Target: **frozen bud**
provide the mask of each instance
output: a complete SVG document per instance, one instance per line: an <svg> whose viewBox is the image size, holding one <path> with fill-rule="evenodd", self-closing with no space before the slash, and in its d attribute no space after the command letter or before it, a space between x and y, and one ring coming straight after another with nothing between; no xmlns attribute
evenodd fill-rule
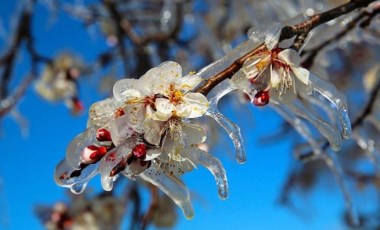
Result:
<svg viewBox="0 0 380 230"><path fill-rule="evenodd" d="M144 144L139 144L135 146L132 150L132 152L133 156L139 159L144 159L146 155L146 145Z"/></svg>
<svg viewBox="0 0 380 230"><path fill-rule="evenodd" d="M90 145L85 148L82 153L81 158L82 163L86 164L90 164L95 162L99 160L107 153L107 149L105 146L101 146L99 147L94 145Z"/></svg>
<svg viewBox="0 0 380 230"><path fill-rule="evenodd" d="M124 115L125 113L123 109L121 108L117 108L115 111L115 117L119 117Z"/></svg>
<svg viewBox="0 0 380 230"><path fill-rule="evenodd" d="M123 159L117 164L116 163L116 167L115 165L109 174L110 177L113 177L120 173L121 171L125 170L126 166L127 166L127 162Z"/></svg>
<svg viewBox="0 0 380 230"><path fill-rule="evenodd" d="M259 91L259 92L255 94L254 99L253 101L254 105L259 106L263 106L269 103L270 98L269 93L268 91Z"/></svg>
<svg viewBox="0 0 380 230"><path fill-rule="evenodd" d="M102 142L107 141L111 141L111 136L110 132L106 129L102 128L98 130L96 134L96 137L98 141Z"/></svg>
<svg viewBox="0 0 380 230"><path fill-rule="evenodd" d="M83 103L80 101L78 97L74 97L73 99L72 97L72 109L73 113L77 114L78 113L82 112L84 109Z"/></svg>

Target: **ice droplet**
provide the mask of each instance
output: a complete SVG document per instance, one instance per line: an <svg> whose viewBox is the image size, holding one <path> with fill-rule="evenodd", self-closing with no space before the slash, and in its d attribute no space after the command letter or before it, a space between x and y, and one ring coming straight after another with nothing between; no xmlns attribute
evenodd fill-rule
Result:
<svg viewBox="0 0 380 230"><path fill-rule="evenodd" d="M87 186L87 182L83 182L85 183L78 183L74 184L71 186L70 191L75 194L80 194L84 191Z"/></svg>
<svg viewBox="0 0 380 230"><path fill-rule="evenodd" d="M211 90L207 97L210 103L209 110L205 113L212 118L226 131L232 140L234 144L236 151L236 158L239 164L245 163L246 159L246 154L243 142L243 139L240 132L240 128L226 117L218 111L217 106L219 100L224 96L234 90L237 89L235 85L231 81L230 79L226 79Z"/></svg>

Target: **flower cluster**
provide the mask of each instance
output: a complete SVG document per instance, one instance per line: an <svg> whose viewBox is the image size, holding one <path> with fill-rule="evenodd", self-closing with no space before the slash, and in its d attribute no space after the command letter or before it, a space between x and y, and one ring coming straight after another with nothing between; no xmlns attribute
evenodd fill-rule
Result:
<svg viewBox="0 0 380 230"><path fill-rule="evenodd" d="M269 35L265 37L265 42L262 48L244 62L243 68L233 76L232 81L237 87L247 93L254 105L259 106L264 106L271 102L270 105L304 137L312 147L314 153L318 154L322 152L319 144L315 139L305 120L311 123L329 142L333 150L338 151L341 147L342 139L349 139L351 132L351 125L348 116L346 98L332 84L316 76L301 66L301 58L295 50L290 48L281 48L278 42L279 36L279 30L271 36ZM314 112L315 109L323 111L328 115L329 120L325 120L325 115L320 115ZM336 108L339 122L336 122L336 116L331 109Z"/></svg>
<svg viewBox="0 0 380 230"><path fill-rule="evenodd" d="M69 204L61 202L56 202L53 206L39 205L36 208L36 213L44 225L45 229L52 230L82 229L103 230L108 230L117 229L121 222L127 207L127 203L124 197L118 197L111 193L102 193L92 197L82 196L74 196Z"/></svg>
<svg viewBox="0 0 380 230"><path fill-rule="evenodd" d="M63 54L59 56L53 62L46 66L40 78L36 81L35 88L38 94L45 99L49 101L59 101L63 100L69 109L75 114L80 112L83 110L83 106L78 96L78 86L77 80L82 72L83 66L79 60L73 56L69 54Z"/></svg>
<svg viewBox="0 0 380 230"><path fill-rule="evenodd" d="M186 217L191 218L193 213L188 190L180 179L181 175L192 170L199 164L207 168L214 176L218 186L219 196L224 200L227 196L227 180L225 171L219 160L197 147L206 141L206 133L202 126L195 123L195 118L199 118L206 114L210 104L207 98L203 95L192 91L202 80L200 76L193 74L182 77L182 69L180 65L174 62L166 62L148 71L139 79L123 79L115 83L113 90L113 97L93 104L89 110L88 128L71 142L67 149L66 157L56 168L55 177L56 183L62 186L71 188L72 191L78 193L82 192L91 178L100 173L102 187L106 190L111 190L114 182L120 174L132 179L140 178L155 185L172 198L175 203L181 207Z"/></svg>

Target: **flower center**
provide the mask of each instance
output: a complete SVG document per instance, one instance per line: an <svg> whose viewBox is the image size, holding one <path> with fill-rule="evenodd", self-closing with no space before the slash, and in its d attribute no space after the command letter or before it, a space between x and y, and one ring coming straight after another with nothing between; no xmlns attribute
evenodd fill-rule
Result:
<svg viewBox="0 0 380 230"><path fill-rule="evenodd" d="M177 90L170 90L169 99L170 102L175 105L180 104L182 100L183 94L181 91Z"/></svg>

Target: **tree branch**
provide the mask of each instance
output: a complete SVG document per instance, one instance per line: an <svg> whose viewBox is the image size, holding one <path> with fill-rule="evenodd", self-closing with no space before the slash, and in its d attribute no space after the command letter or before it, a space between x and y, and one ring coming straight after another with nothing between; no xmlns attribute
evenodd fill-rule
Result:
<svg viewBox="0 0 380 230"><path fill-rule="evenodd" d="M318 14L311 17L307 20L298 24L291 26L286 26L282 28L280 36L280 41L291 38L298 35L305 34L307 35L311 30L318 26L336 18L343 15L358 9L366 6L376 0L352 0L350 2L330 10L323 13ZM246 60L266 48L264 44L262 44L257 47L235 61L228 67L209 79L200 87L195 91L206 95L218 84L224 80L232 77L235 73L239 71Z"/></svg>

